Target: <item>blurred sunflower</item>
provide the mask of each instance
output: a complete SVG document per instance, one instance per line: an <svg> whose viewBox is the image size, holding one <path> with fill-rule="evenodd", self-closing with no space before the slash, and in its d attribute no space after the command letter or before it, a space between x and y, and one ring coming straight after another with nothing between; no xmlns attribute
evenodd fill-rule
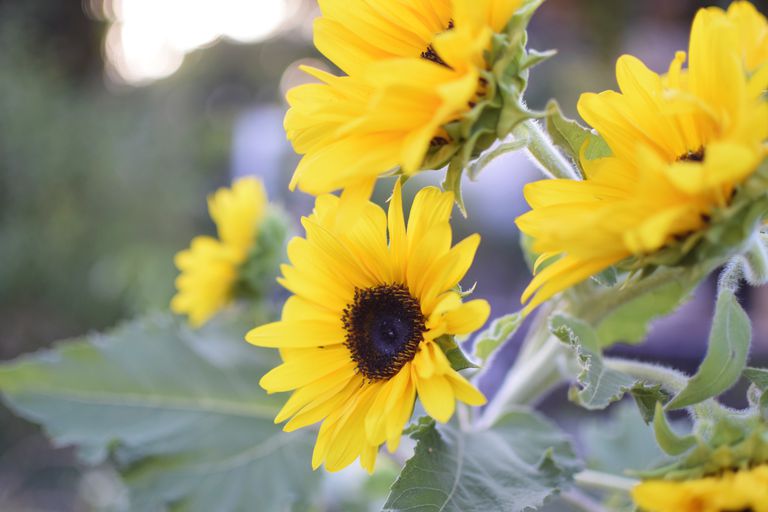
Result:
<svg viewBox="0 0 768 512"><path fill-rule="evenodd" d="M408 176L420 169L428 151L449 144L451 137L443 127L467 114L485 93L488 83L480 74L490 66L484 59L493 35L502 31L523 0L389 0L384 2L368 0L320 0L322 15L315 23L315 44L320 51L349 76L337 77L309 67L302 68L322 83L299 86L289 91L287 97L290 108L285 118L285 130L297 153L304 154L289 186L316 195L344 188L354 197L367 199L377 177L398 168Z"/></svg>
<svg viewBox="0 0 768 512"><path fill-rule="evenodd" d="M402 208L401 189L398 181L391 200L388 215L378 206L367 202L360 220L351 229L337 230L340 199L333 195L319 196L313 214L303 219L307 238L294 238L287 247L291 265L283 265L281 284L294 294L286 301L280 321L256 327L245 338L254 345L279 348L284 362L263 377L260 384L269 392L294 391L274 421L280 422L290 419L283 429L290 431L322 421L313 455L313 469L324 463L329 471L341 470L359 457L363 468L372 472L379 447L384 441L391 452L397 448L404 425L410 418L417 395L430 417L446 423L454 412L456 399L472 405L482 405L486 399L452 367L436 340L443 335L470 333L481 326L489 315L489 304L482 299L463 303L456 287L472 263L480 238L474 234L450 248L452 235L449 219L453 204L453 194L430 187L420 191L414 201L406 228Z"/></svg>
<svg viewBox="0 0 768 512"><path fill-rule="evenodd" d="M267 206L267 197L262 182L252 177L239 179L231 188L221 188L208 198L208 211L217 228L218 239L206 235L193 238L190 248L179 252L175 258L175 263L181 273L176 280L177 292L171 302L171 310L176 313L188 315L190 324L197 327L203 324L233 299L240 268L247 258L256 241L260 224L264 218Z"/></svg>
<svg viewBox="0 0 768 512"><path fill-rule="evenodd" d="M728 8L726 15L729 20L736 25L742 48L744 62L748 71L752 72L768 64L768 20L748 1L734 1ZM723 16L723 11L715 7L709 8L714 17Z"/></svg>
<svg viewBox="0 0 768 512"><path fill-rule="evenodd" d="M768 83L768 73L747 73L739 34L752 11L741 6L742 21L736 23L719 8L702 9L696 14L691 31L688 69L681 68L687 55L678 51L665 76L655 74L633 56L623 56L617 61L616 75L621 92L607 91L597 94L583 94L578 104L579 114L596 129L609 146L613 156L589 160L583 147L581 161L586 177L584 181L552 180L532 183L525 187L525 198L533 209L516 220L521 230L534 238L533 250L541 255L538 263L560 256L536 275L523 295L529 310L558 292L632 256L641 259L708 226L716 212L728 207L738 186L754 173L767 154L765 142L768 137L768 103L763 93Z"/></svg>
<svg viewBox="0 0 768 512"><path fill-rule="evenodd" d="M761 465L753 468L736 471L729 471L716 476L686 481L674 481L654 480L646 481L636 486L632 492L633 500L645 512L722 512L737 511L768 512L768 466Z"/></svg>

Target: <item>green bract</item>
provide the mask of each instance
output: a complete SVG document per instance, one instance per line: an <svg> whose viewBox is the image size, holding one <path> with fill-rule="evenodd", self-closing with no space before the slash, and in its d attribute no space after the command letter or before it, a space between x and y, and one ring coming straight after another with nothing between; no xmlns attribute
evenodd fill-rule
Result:
<svg viewBox="0 0 768 512"><path fill-rule="evenodd" d="M522 97L527 85L530 68L552 56L554 52L539 52L526 48L527 40L526 28L532 16L543 0L529 0L511 19L504 32L493 36L491 51L486 53L487 70L481 72L481 80L486 91L462 118L443 126L450 137L449 143L430 150L424 160L422 167L426 169L439 169L448 164L448 170L443 187L454 192L461 209L463 205L460 185L462 174L471 160L479 156L498 140L503 139L522 121L542 116L525 108Z"/></svg>

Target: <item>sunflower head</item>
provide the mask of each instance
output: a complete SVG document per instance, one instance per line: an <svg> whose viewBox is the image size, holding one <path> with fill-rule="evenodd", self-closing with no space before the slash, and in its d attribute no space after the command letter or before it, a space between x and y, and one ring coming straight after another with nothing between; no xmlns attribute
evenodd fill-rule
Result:
<svg viewBox="0 0 768 512"><path fill-rule="evenodd" d="M525 26L540 1L504 0L400 0L383 4L364 0L321 0L322 16L315 21L315 44L321 52L348 75L339 77L310 68L304 69L322 83L300 85L286 94L290 108L285 118L285 130L296 151L303 155L290 185L315 195L342 189L356 189L354 196L366 201L376 178L394 172L410 175L424 169L440 168L453 158L462 159L456 170L498 138L506 135L516 123L531 116L519 101L527 80L527 70L544 56L525 51Z"/></svg>
<svg viewBox="0 0 768 512"><path fill-rule="evenodd" d="M765 142L768 137L768 102L764 93L768 83L768 72L751 72L746 66L739 24L720 9L701 9L693 22L688 53L678 52L663 76L653 72L635 57L623 56L617 61L616 74L620 91L582 94L577 110L606 142L611 155L589 160L587 147L582 149L581 163L586 179L581 181L548 180L527 185L525 195L533 210L518 219L519 228L534 239L532 250L553 261L536 276L524 294L523 301L535 295L528 308L616 263L630 270L657 264L679 264L735 252L760 222L766 211L765 171L760 168L767 155Z"/></svg>
<svg viewBox="0 0 768 512"><path fill-rule="evenodd" d="M192 326L200 326L237 296L255 292L260 288L264 272L271 273L275 265L274 260L285 236L284 224L279 217L267 214L268 202L262 182L253 177L241 178L230 188L221 188L208 198L209 213L217 228L217 237L199 236L194 238L189 248L179 252L175 258L175 264L181 273L176 280L177 292L171 302L171 308L174 313L187 315Z"/></svg>
<svg viewBox="0 0 768 512"><path fill-rule="evenodd" d="M651 480L640 483L632 491L632 496L636 504L645 512L726 512L739 511L768 512L768 465L759 465L754 467L727 471L713 476L683 481Z"/></svg>
<svg viewBox="0 0 768 512"><path fill-rule="evenodd" d="M279 348L284 363L263 376L260 384L269 392L293 392L275 421L288 421L284 429L292 430L321 422L312 463L315 468L324 463L329 471L339 470L359 458L362 466L372 472L379 446L386 442L390 451L395 450L418 397L427 413L442 423L449 420L454 411L456 399L475 406L484 403L484 397L453 368L437 342L439 337L469 333L480 327L489 316L489 304L483 300L463 301L457 287L472 263L480 238L474 234L452 247L452 233L449 221L453 203L453 194L430 187L417 193L406 226L402 206L401 189L398 181L387 212L367 201L358 222L350 228L339 229L340 199L331 195L318 196L313 214L303 219L306 237L293 239L288 245L289 264L283 266L280 283L293 294L285 303L281 320L255 328L245 338L254 345Z"/></svg>

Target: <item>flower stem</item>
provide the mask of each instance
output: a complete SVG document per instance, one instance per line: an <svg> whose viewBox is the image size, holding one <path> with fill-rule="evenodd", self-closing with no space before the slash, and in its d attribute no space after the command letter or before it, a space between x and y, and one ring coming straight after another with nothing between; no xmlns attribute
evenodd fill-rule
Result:
<svg viewBox="0 0 768 512"><path fill-rule="evenodd" d="M633 479L597 471L586 469L574 475L574 480L576 484L582 487L612 492L620 492L629 493L633 487L637 485L640 481Z"/></svg>
<svg viewBox="0 0 768 512"><path fill-rule="evenodd" d="M478 420L477 427L481 429L490 428L507 410L510 405L530 403L544 394L561 381L562 377L559 363L568 348L555 337L550 336L539 350L522 364L516 363L507 374L501 386Z"/></svg>
<svg viewBox="0 0 768 512"><path fill-rule="evenodd" d="M580 172L565 158L555 146L550 138L536 120L529 119L519 125L514 131L516 137L528 139L527 149L533 161L542 172L549 178L580 180L581 178Z"/></svg>

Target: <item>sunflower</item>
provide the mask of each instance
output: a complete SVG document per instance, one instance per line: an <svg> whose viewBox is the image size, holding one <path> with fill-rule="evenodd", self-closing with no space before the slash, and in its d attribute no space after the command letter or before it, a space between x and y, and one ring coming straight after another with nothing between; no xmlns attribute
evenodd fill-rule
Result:
<svg viewBox="0 0 768 512"><path fill-rule="evenodd" d="M396 184L387 215L378 205L367 202L360 219L351 229L338 230L339 198L330 194L317 197L314 213L302 220L307 238L293 238L288 246L289 265L283 265L280 283L293 294L285 304L280 321L256 327L245 338L254 345L279 348L284 363L265 374L260 383L269 393L294 391L274 421L282 422L290 418L284 429L288 432L322 421L312 459L313 469L324 463L329 471L341 470L359 457L364 468L372 472L379 447L384 441L391 452L397 448L404 425L410 418L417 395L429 416L446 423L454 412L456 399L471 405L483 405L485 397L452 368L438 341L445 335L470 333L481 326L489 315L489 303L479 299L464 303L456 287L471 265L480 240L478 235L469 236L451 248L452 231L449 222L454 197L431 186L418 192L405 228L400 183Z"/></svg>
<svg viewBox="0 0 768 512"><path fill-rule="evenodd" d="M266 212L267 198L262 182L252 177L239 179L231 188L221 188L208 198L208 207L210 215L217 227L218 237L198 236L193 239L190 248L179 252L175 258L175 264L181 272L176 281L177 292L171 302L171 308L174 313L188 315L190 323L196 327L201 325L233 299L240 268L255 244L259 228Z"/></svg>
<svg viewBox="0 0 768 512"><path fill-rule="evenodd" d="M729 20L737 26L745 65L749 71L754 71L768 63L768 19L757 11L755 7L748 1L735 1L729 7L726 14ZM722 10L714 7L709 9L715 17L723 15Z"/></svg>
<svg viewBox="0 0 768 512"><path fill-rule="evenodd" d="M315 44L320 51L348 75L339 77L308 67L302 68L322 83L300 85L289 91L286 98L290 106L283 124L297 154L304 154L289 186L316 195L346 188L353 197L367 199L377 177L398 168L408 176L420 169L428 151L447 145L451 139L444 126L468 113L488 86L479 74L488 67L483 54L490 48L492 35L502 31L523 0L394 0L380 2L369 0L320 0L322 15L315 23Z"/></svg>
<svg viewBox="0 0 768 512"><path fill-rule="evenodd" d="M735 471L728 471L720 475L688 481L675 481L653 480L641 483L633 489L632 494L635 503L643 510L649 512L724 512L739 511L768 512L768 466L761 465L750 469Z"/></svg>
<svg viewBox="0 0 768 512"><path fill-rule="evenodd" d="M615 69L621 92L608 91L597 94L583 94L578 103L579 114L596 129L610 148L612 156L589 160L583 147L581 161L586 177L584 181L550 180L528 184L523 192L532 210L516 220L520 229L534 239L533 250L541 255L539 262L560 257L536 275L522 296L531 309L558 292L632 256L641 259L708 226L716 211L727 207L737 187L753 174L766 155L765 141L768 136L768 104L762 94L768 83L768 74L749 73L745 67L739 31L742 22L736 23L720 9L701 9L693 20L687 69L683 69L686 53L678 51L665 76L658 75L633 56L621 56Z"/></svg>

